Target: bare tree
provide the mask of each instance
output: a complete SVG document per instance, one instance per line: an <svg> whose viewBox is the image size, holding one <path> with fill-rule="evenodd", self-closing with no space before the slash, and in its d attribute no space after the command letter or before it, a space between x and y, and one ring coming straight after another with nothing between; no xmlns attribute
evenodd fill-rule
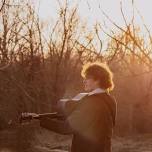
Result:
<svg viewBox="0 0 152 152"><path fill-rule="evenodd" d="M1 4L0 7L0 12L3 10L5 3L6 0L3 0L0 4Z"/></svg>

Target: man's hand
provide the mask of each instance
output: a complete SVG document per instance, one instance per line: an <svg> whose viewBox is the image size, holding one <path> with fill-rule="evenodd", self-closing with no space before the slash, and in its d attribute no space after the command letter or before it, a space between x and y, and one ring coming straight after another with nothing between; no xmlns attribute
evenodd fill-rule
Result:
<svg viewBox="0 0 152 152"><path fill-rule="evenodd" d="M32 121L30 120L35 119L39 118L39 114L33 113L21 113L20 119L20 123L22 123L24 121Z"/></svg>
<svg viewBox="0 0 152 152"><path fill-rule="evenodd" d="M34 117L32 118L37 117L39 116L39 115L35 113L23 113L22 112L21 117L25 118L30 117Z"/></svg>

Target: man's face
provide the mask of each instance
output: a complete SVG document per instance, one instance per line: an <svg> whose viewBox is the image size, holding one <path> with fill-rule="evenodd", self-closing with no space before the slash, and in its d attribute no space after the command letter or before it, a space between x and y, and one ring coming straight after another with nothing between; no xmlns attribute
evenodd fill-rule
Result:
<svg viewBox="0 0 152 152"><path fill-rule="evenodd" d="M93 79L93 78L88 76L88 77L85 78L83 82L84 82L84 90L88 92L89 92L97 88L99 88L99 82L98 81Z"/></svg>

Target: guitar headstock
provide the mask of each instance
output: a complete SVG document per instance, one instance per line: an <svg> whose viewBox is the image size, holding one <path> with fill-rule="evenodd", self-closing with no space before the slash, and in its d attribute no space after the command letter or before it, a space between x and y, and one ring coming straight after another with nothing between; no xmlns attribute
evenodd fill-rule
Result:
<svg viewBox="0 0 152 152"><path fill-rule="evenodd" d="M39 117L39 115L35 113L21 113L19 120L20 123L32 121L30 120L35 119Z"/></svg>

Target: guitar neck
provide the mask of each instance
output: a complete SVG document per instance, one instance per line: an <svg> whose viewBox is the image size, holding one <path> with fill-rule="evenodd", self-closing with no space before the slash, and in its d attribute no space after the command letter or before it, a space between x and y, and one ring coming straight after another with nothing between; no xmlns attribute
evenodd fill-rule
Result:
<svg viewBox="0 0 152 152"><path fill-rule="evenodd" d="M64 116L56 112L52 112L54 113L48 113L38 114L38 116L36 117L32 117L36 119L47 118L52 118L50 119L56 118L60 118Z"/></svg>
<svg viewBox="0 0 152 152"><path fill-rule="evenodd" d="M29 121L33 119L38 119L39 120L44 118L57 119L62 119L63 121L64 117L64 116L56 112L52 112L54 113L48 113L38 114L35 116L30 115L28 116L21 116L20 119L21 124L23 121Z"/></svg>

